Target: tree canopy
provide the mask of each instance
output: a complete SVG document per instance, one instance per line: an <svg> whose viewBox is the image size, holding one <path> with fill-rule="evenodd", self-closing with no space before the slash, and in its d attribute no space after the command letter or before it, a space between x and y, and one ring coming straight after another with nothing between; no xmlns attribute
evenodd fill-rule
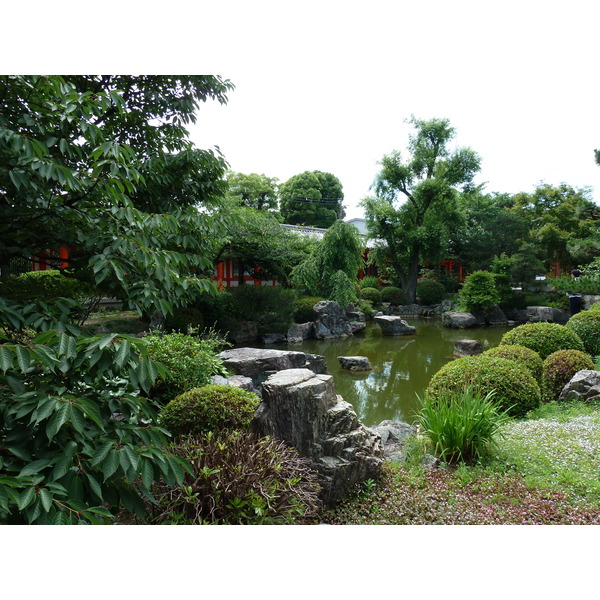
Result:
<svg viewBox="0 0 600 600"><path fill-rule="evenodd" d="M338 218L342 218L344 214L342 205L343 197L343 190L341 182L335 175L319 171L306 171L292 177L280 186L281 213L285 223L306 225L324 228L331 226Z"/></svg>
<svg viewBox="0 0 600 600"><path fill-rule="evenodd" d="M196 150L187 138L186 125L195 122L198 105L211 98L225 104L232 83L214 76L1 76L0 83L0 269L7 274L12 257L27 258L49 248L64 246L74 249L69 265L76 271L89 273L97 283L139 309L159 306L164 313L173 304L183 303L193 290L208 289L211 283L200 275L212 268L206 257L215 252L210 247L220 226L196 208L201 205L209 208L224 191L225 159L215 150Z"/></svg>
<svg viewBox="0 0 600 600"><path fill-rule="evenodd" d="M247 174L232 172L227 173L227 181L229 188L227 194L228 198L238 205L259 210L269 210L273 211L278 209L278 201L277 178L272 178L262 174L251 173Z"/></svg>
<svg viewBox="0 0 600 600"><path fill-rule="evenodd" d="M441 258L447 252L452 226L456 226L462 217L457 207L457 192L470 185L474 176L480 168L480 158L471 148L461 148L451 151L449 145L456 132L447 119L420 120L412 116L410 122L417 132L409 137L409 156L405 161L398 150L382 158L380 171L374 183L376 196L363 200L369 236L379 242L374 254L376 260L381 264L389 264L395 272L405 293L408 302L414 302L420 263Z"/></svg>

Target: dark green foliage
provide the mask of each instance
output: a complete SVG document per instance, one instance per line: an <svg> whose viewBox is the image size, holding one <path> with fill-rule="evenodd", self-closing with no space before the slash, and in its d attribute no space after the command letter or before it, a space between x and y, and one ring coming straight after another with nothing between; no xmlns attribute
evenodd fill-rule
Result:
<svg viewBox="0 0 600 600"><path fill-rule="evenodd" d="M152 397L158 399L163 404L168 402L180 394L188 390L209 384L213 375L227 375L218 353L226 343L211 332L203 339L181 333L171 333L169 334L153 334L145 338L148 348L148 353L151 358L167 367L168 371L155 381L150 391Z"/></svg>
<svg viewBox="0 0 600 600"><path fill-rule="evenodd" d="M399 306L405 304L405 297L404 293L402 289L395 286L386 286L381 289L381 302L389 302L395 306Z"/></svg>
<svg viewBox="0 0 600 600"><path fill-rule="evenodd" d="M9 344L0 345L0 457L0 523L33 524L103 523L113 520L112 507L122 507L142 518L145 512L140 495L147 493L153 482L162 477L170 486L182 481L186 463L165 450L167 442L166 432L156 426L155 406L140 394L148 392L153 381L165 373L164 368L149 360L144 340L113 334L83 338L52 330L39 334L28 346Z"/></svg>
<svg viewBox="0 0 600 600"><path fill-rule="evenodd" d="M138 319L117 318L113 319L109 319L102 322L102 326L112 333L127 334L136 334L147 330L148 324Z"/></svg>
<svg viewBox="0 0 600 600"><path fill-rule="evenodd" d="M585 351L594 356L600 355L600 310L593 310L581 311L572 316L565 326L579 336L583 342Z"/></svg>
<svg viewBox="0 0 600 600"><path fill-rule="evenodd" d="M466 278L459 292L459 295L463 308L468 311L482 311L493 307L499 303L500 296L496 288L494 275L487 271L476 271Z"/></svg>
<svg viewBox="0 0 600 600"><path fill-rule="evenodd" d="M58 270L46 270L44 271L33 271L22 274L14 278L5 278L0 281L0 295L13 301L30 302L37 300L49 301L62 297L82 300L86 295L92 295L94 291L91 286L73 277L68 277Z"/></svg>
<svg viewBox="0 0 600 600"><path fill-rule="evenodd" d="M358 311L363 312L368 319L372 318L376 312L373 307L373 303L369 300L362 300L356 307Z"/></svg>
<svg viewBox="0 0 600 600"><path fill-rule="evenodd" d="M272 438L257 438L246 432L221 432L191 437L183 437L170 449L173 453L191 463L193 471L185 477L183 484L174 490L162 485L154 486L153 492L158 504L148 504L148 509L154 514L150 522L158 524L212 524L247 525L292 524L317 515L321 506L319 498L320 489L318 475L308 467L306 459L300 457L295 450Z"/></svg>
<svg viewBox="0 0 600 600"><path fill-rule="evenodd" d="M529 370L536 381L541 385L543 369L543 361L539 354L533 350L524 346L514 345L500 345L482 353L487 356L498 357L512 360L524 366Z"/></svg>
<svg viewBox="0 0 600 600"><path fill-rule="evenodd" d="M441 303L446 296L446 292L443 284L437 281L429 279L423 279L417 286L416 295L420 304L425 305L433 305Z"/></svg>
<svg viewBox="0 0 600 600"><path fill-rule="evenodd" d="M519 326L505 333L502 338L500 344L503 345L518 345L527 347L535 351L544 359L555 351L565 349L573 349L583 351L585 349L582 341L577 334L564 326L554 323L529 323Z"/></svg>
<svg viewBox="0 0 600 600"><path fill-rule="evenodd" d="M160 424L176 435L192 435L224 429L248 429L260 400L256 395L243 389L228 385L205 385L188 391L176 397L165 406L160 414Z"/></svg>
<svg viewBox="0 0 600 600"><path fill-rule="evenodd" d="M374 304L379 304L382 299L382 291L375 288L371 288L365 287L360 290L360 297L362 300L366 300L370 301Z"/></svg>
<svg viewBox="0 0 600 600"><path fill-rule="evenodd" d="M316 303L324 300L323 298L311 296L302 296L296 299L294 307L294 323L305 323L314 321L316 316L313 308Z"/></svg>
<svg viewBox="0 0 600 600"><path fill-rule="evenodd" d="M438 395L433 401L427 397L421 403L421 409L418 415L418 422L433 445L433 454L447 463L455 464L459 462L475 462L485 457L494 446L494 439L502 425L510 418L507 413L502 411L494 400L494 392L483 394L468 389L450 392L446 395Z"/></svg>
<svg viewBox="0 0 600 600"><path fill-rule="evenodd" d="M450 393L457 393L469 388L473 391L485 395L493 391L495 402L512 416L521 417L540 404L540 388L528 369L515 361L502 358L480 355L457 359L443 366L433 377L425 393L431 401L441 401Z"/></svg>
<svg viewBox="0 0 600 600"><path fill-rule="evenodd" d="M167 316L165 324L165 330L172 332L179 332L187 334L200 331L204 328L204 319L200 310L193 307L183 307L175 309L173 314Z"/></svg>
<svg viewBox="0 0 600 600"><path fill-rule="evenodd" d="M546 402L557 400L563 388L579 370L594 370L595 366L594 363L588 355L583 352L576 350L560 350L551 354L544 360L543 365L542 399Z"/></svg>
<svg viewBox="0 0 600 600"><path fill-rule="evenodd" d="M376 288L376 289L380 287L379 278L371 276L366 276L362 278L364 279L359 280L358 283L360 289L368 287L372 288Z"/></svg>

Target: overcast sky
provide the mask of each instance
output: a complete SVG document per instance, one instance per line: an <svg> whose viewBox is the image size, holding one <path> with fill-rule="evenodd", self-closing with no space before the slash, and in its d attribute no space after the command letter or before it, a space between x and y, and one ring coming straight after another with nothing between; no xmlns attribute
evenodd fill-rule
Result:
<svg viewBox="0 0 600 600"><path fill-rule="evenodd" d="M421 119L448 118L456 130L455 145L472 147L482 158L482 170L476 182L486 183L485 191L509 192L532 191L539 182L594 188L593 198L600 203L600 167L595 164L593 150L600 147L600 111L597 55L598 15L593 2L484 2L456 1L340 3L323 1L299 4L295 14L279 12L271 2L272 11L259 16L254 8L244 6L234 12L216 53L224 57L219 74L236 84L225 107L213 102L202 107L197 126L192 128L192 138L200 147L219 146L233 171L263 173L283 181L308 169L334 173L343 185L347 217L363 216L357 203L366 196L378 170L378 160L394 149L405 151L410 130L405 121L413 114Z"/></svg>

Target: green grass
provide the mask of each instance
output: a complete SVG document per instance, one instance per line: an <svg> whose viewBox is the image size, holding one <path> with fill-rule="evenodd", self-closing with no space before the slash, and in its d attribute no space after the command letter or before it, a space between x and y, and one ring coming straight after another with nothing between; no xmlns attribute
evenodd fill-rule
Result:
<svg viewBox="0 0 600 600"><path fill-rule="evenodd" d="M326 523L344 524L600 524L600 404L560 403L553 402L545 405L528 414L528 419L514 420L502 425L494 455L484 463L469 465L462 463L455 467L442 464L438 469L424 470L411 456L411 461L403 464L386 462L376 485L363 486L334 510L327 511L321 520Z"/></svg>

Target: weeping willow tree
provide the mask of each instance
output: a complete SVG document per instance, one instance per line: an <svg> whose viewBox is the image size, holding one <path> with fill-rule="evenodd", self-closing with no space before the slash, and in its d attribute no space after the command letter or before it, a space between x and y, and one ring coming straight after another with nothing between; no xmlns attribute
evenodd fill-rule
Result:
<svg viewBox="0 0 600 600"><path fill-rule="evenodd" d="M291 277L293 284L299 292L319 296L338 302L343 308L356 299L355 283L359 270L364 267L363 249L364 242L355 227L340 220L335 222L326 232L323 238L314 249L310 257L295 268L292 273Z"/></svg>

